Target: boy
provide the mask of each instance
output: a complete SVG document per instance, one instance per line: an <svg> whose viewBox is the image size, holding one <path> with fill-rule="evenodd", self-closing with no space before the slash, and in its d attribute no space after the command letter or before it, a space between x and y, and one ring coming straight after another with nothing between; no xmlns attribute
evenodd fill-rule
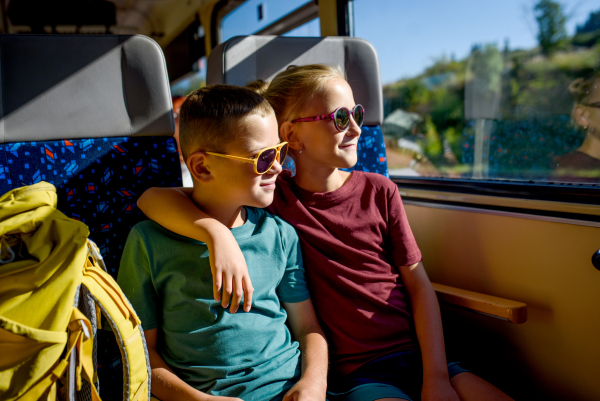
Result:
<svg viewBox="0 0 600 401"><path fill-rule="evenodd" d="M273 110L263 97L245 88L224 85L212 85L193 92L182 105L180 112L180 146L194 182L192 197L197 206L230 229L244 255L255 291L248 283L235 283L238 301L246 289L245 312L234 314L220 307L213 290L208 245L176 234L151 221L141 222L132 229L126 244L117 281L142 319L152 368L152 393L162 400L223 400L227 397L239 397L247 400L325 400L327 360L327 347L307 290L297 234L291 226L261 209L272 202L277 177L286 151L286 143L278 144L278 129ZM303 355L301 364L297 343L292 341L285 325L286 315L282 305L289 314L289 325ZM255 301L249 313L252 295Z"/></svg>

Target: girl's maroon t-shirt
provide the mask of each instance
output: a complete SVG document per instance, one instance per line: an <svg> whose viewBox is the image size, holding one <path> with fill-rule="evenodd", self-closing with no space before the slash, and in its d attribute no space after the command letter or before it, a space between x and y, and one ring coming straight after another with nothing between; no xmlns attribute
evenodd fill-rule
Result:
<svg viewBox="0 0 600 401"><path fill-rule="evenodd" d="M274 203L268 209L294 226L300 237L306 275L314 306L329 343L331 378L349 374L365 362L394 351L418 349L408 295L399 274L399 267L413 264L421 261L421 254L408 223L397 186L385 177L378 174L355 171L341 188L327 193L311 193L296 185L288 170L279 175Z"/></svg>

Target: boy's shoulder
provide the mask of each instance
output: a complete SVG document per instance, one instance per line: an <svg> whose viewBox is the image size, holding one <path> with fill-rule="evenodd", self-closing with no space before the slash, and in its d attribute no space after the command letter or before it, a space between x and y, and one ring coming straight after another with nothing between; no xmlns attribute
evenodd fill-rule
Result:
<svg viewBox="0 0 600 401"><path fill-rule="evenodd" d="M145 235L143 234L152 235L160 234L162 230L167 231L161 226L152 220L144 220L134 225L131 230L131 233L136 233L140 235Z"/></svg>
<svg viewBox="0 0 600 401"><path fill-rule="evenodd" d="M251 207L246 207L251 210L255 213L256 221L261 221L267 225L272 225L283 234L287 236L290 235L297 238L297 234L294 228L287 222L280 217L272 213L266 209L257 208Z"/></svg>
<svg viewBox="0 0 600 401"><path fill-rule="evenodd" d="M169 230L152 220L148 219L140 222L133 226L130 232L129 236L136 236L146 242L161 240L170 240L184 242L191 242L200 243L200 242L184 236L175 233Z"/></svg>

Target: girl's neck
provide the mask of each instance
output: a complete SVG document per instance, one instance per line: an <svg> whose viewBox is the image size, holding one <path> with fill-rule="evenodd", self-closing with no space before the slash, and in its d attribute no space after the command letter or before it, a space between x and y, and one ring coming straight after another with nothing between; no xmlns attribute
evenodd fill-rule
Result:
<svg viewBox="0 0 600 401"><path fill-rule="evenodd" d="M342 187L349 178L352 173L341 171L337 168L329 170L319 169L307 169L297 168L297 172L294 179L296 184L300 187L312 193L325 193L334 191Z"/></svg>
<svg viewBox="0 0 600 401"><path fill-rule="evenodd" d="M599 160L600 158L600 139L594 135L588 132L584 141L582 145L577 150Z"/></svg>

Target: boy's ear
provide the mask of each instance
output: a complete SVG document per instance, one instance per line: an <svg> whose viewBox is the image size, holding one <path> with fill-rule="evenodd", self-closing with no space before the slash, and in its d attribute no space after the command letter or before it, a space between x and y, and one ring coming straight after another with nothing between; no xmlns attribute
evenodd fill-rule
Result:
<svg viewBox="0 0 600 401"><path fill-rule="evenodd" d="M212 180L213 178L209 167L206 163L206 153L202 151L197 151L190 154L186 162L188 168L191 174L194 179L200 182L207 182Z"/></svg>
<svg viewBox="0 0 600 401"><path fill-rule="evenodd" d="M302 144L297 131L293 123L286 121L281 125L280 130L280 137L282 141L288 142L288 146L293 149L298 150L302 150Z"/></svg>

